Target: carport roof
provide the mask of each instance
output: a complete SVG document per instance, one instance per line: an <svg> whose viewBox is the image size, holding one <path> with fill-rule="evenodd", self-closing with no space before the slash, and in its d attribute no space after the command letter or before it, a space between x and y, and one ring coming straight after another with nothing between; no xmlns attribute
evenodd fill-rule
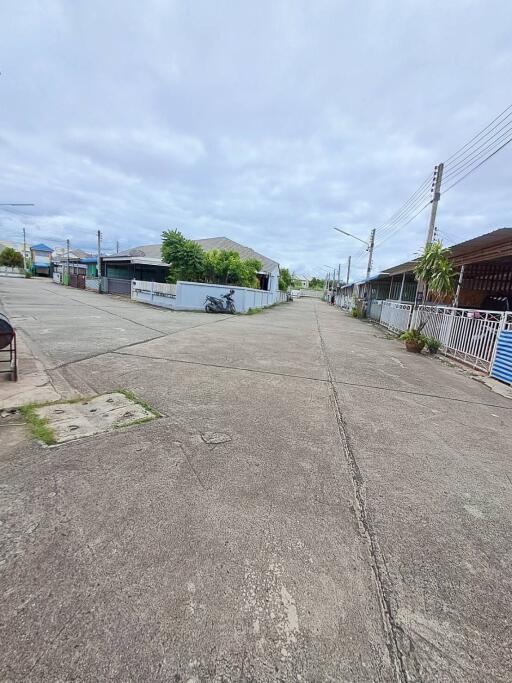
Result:
<svg viewBox="0 0 512 683"><path fill-rule="evenodd" d="M512 228L508 227L503 227L486 233L449 247L452 261L455 265L499 258L503 256L512 255ZM385 269L391 275L395 275L414 270L417 259Z"/></svg>

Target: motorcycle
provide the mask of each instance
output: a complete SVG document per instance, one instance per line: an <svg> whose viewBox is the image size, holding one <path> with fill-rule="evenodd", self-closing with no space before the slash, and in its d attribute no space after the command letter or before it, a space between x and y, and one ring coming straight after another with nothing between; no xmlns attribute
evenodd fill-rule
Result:
<svg viewBox="0 0 512 683"><path fill-rule="evenodd" d="M219 298L207 295L205 302L205 311L209 313L224 313L235 314L236 310L233 298L235 290L231 289L228 293L224 294ZM221 300L225 298L225 302Z"/></svg>

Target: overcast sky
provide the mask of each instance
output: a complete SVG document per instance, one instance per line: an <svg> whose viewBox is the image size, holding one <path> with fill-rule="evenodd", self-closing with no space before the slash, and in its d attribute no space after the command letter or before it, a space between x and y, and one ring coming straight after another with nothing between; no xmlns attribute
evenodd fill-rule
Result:
<svg viewBox="0 0 512 683"><path fill-rule="evenodd" d="M37 206L24 213L0 212L0 238L17 239L24 224L30 240L62 245L68 236L75 246L94 247L96 229L102 228L106 249L158 242L162 230L177 227L188 237L226 236L247 245L300 273L319 274L353 254L356 276L365 271L365 246L332 230L338 225L363 238L398 208L434 168L511 103L512 45L510 34L512 11L509 1L349 1L138 0L2 1L0 11L0 202L34 202ZM437 223L448 244L512 223L512 144L441 199ZM376 249L375 268L380 270L415 255L424 238L428 211Z"/></svg>

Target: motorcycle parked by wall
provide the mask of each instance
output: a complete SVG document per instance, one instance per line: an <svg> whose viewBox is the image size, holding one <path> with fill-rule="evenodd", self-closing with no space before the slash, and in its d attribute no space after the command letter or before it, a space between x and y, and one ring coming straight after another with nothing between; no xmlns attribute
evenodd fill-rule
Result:
<svg viewBox="0 0 512 683"><path fill-rule="evenodd" d="M224 313L235 314L236 310L233 298L236 290L231 289L228 293L224 294L219 298L207 295L205 302L205 311L209 313Z"/></svg>

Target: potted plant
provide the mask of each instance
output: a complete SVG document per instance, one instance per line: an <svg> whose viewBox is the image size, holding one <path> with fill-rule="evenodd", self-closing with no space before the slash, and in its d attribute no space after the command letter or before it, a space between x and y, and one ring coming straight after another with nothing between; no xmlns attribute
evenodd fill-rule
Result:
<svg viewBox="0 0 512 683"><path fill-rule="evenodd" d="M427 337L425 343L426 346L428 351L431 355L435 355L439 350L441 343L436 339L431 337Z"/></svg>
<svg viewBox="0 0 512 683"><path fill-rule="evenodd" d="M416 329L404 331L399 338L405 342L406 350L409 352L417 353L421 353L426 343L426 338Z"/></svg>
<svg viewBox="0 0 512 683"><path fill-rule="evenodd" d="M416 264L415 273L417 280L423 281L430 295L433 308L447 296L453 292L455 274L449 258L449 249L444 248L440 241L436 241L430 244L426 245ZM400 338L405 342L408 351L420 353L427 342L427 337L422 335L422 331L434 313L431 309L417 327L406 331ZM436 339L431 340L436 343L430 346L436 350L429 352L434 354L439 350L440 344Z"/></svg>

